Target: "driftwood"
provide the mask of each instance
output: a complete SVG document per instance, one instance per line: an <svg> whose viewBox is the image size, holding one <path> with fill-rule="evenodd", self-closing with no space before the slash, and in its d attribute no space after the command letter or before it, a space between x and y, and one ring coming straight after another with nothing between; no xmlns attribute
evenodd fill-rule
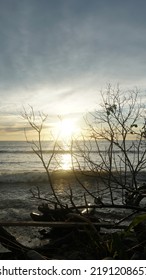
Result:
<svg viewBox="0 0 146 280"><path fill-rule="evenodd" d="M57 203L54 208L50 208L48 204L42 204L38 206L38 209L39 213L35 212L31 212L30 214L31 218L35 221L65 221L68 219L68 215L76 213L81 216L88 216L89 218L89 214L91 217L94 211L94 207L91 208L87 206L92 206L89 204L80 209L79 207L73 208L75 207L70 207L66 206L61 208L62 207L57 207Z"/></svg>
<svg viewBox="0 0 146 280"><path fill-rule="evenodd" d="M116 204L96 204L90 205L92 204L80 206L76 206L76 210L74 207L58 208L49 208L48 204L43 204L39 206L38 207L39 212L31 212L30 215L32 219L32 220L36 221L47 222L56 222L56 221L60 222L64 222L68 220L68 215L72 216L75 214L86 217L92 222L98 223L99 222L98 215L98 211L94 211L96 210L109 208L107 209L127 209L134 210L138 212L146 212L146 207L142 207L138 205L134 205L128 203L124 205Z"/></svg>
<svg viewBox="0 0 146 280"><path fill-rule="evenodd" d="M17 227L21 227L25 226L26 227L39 227L56 228L71 228L86 227L84 226L90 227L89 222L67 222L69 221L63 222L53 222L37 221L39 222L31 221L25 221L21 222L0 222L0 226L3 227L7 227L12 226ZM125 229L129 226L122 225L118 225L115 223L109 223L93 222L92 224L95 226L99 227L120 229ZM1 242L1 238L0 240Z"/></svg>
<svg viewBox="0 0 146 280"><path fill-rule="evenodd" d="M98 214L94 209L103 208L114 208L129 209L134 210L137 212L142 211L146 211L146 209L144 206L143 208L138 205L113 205L103 204L99 203L94 205L90 205L78 206L76 210L74 207L58 207L50 208L48 204L43 204L38 206L38 213L34 212L31 213L32 221L14 222L0 222L0 243L12 253L12 259L67 259L65 258L74 259L94 258L96 259L102 257L103 252L101 252L100 247L100 241L103 242L101 237L103 233L99 232L101 228L116 229L127 229L128 226L123 225L120 222L116 223L104 223L99 221ZM5 228L10 226L19 227L25 226L30 227L43 227L47 229L47 232L45 229L39 231L43 238L49 238L50 240L48 244L37 248L30 248L23 245L18 242L15 237L8 232ZM93 242L94 238L99 247L99 251L95 250L95 243ZM64 254L70 251L69 257ZM88 249L86 248L90 248L89 256L87 253ZM5 259L5 257L0 254L0 258ZM134 214L136 212L132 211L133 212L129 216ZM8 259L9 254L8 252L6 259ZM111 238L109 234L108 238ZM124 220L123 218L121 222Z"/></svg>

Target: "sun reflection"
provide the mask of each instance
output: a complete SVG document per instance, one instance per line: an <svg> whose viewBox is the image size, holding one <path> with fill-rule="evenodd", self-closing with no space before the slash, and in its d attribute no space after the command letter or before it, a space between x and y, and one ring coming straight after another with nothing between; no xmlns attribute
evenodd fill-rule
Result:
<svg viewBox="0 0 146 280"><path fill-rule="evenodd" d="M65 153L67 154L62 154L60 158L60 169L65 170L71 170L72 168L71 154L69 153Z"/></svg>

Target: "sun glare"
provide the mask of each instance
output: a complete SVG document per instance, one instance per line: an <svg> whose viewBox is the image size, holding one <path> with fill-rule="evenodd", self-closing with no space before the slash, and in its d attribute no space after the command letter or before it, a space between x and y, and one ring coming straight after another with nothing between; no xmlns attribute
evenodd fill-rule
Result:
<svg viewBox="0 0 146 280"><path fill-rule="evenodd" d="M76 124L75 120L71 119L64 119L57 123L57 124L55 129L57 134L59 135L59 138L61 138L65 140L67 140L71 138L73 136L75 136L79 129Z"/></svg>

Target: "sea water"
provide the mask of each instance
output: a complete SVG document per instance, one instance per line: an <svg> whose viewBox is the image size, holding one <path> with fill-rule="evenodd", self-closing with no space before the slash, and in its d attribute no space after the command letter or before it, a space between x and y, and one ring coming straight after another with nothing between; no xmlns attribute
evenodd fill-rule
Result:
<svg viewBox="0 0 146 280"><path fill-rule="evenodd" d="M40 151L40 148L35 146L39 143L31 144L24 141L1 141L0 144L0 182L10 182L8 183L17 182L27 182L35 180L43 180L44 173L46 173L42 162L37 154L37 151ZM56 149L52 141L48 142L47 141L42 143L43 158L46 165L50 162L48 168L50 172L58 170L71 170L71 156L68 146L65 149L58 144Z"/></svg>
<svg viewBox="0 0 146 280"><path fill-rule="evenodd" d="M102 140L98 141L98 143L93 141L78 141L73 144L69 143L59 143L55 144L51 141L44 141L41 148L43 153L43 159L46 165L50 162L48 166L49 172L56 171L61 171L63 170L68 171L74 169L82 171L88 170L91 171L93 170L96 171L103 165L103 170L108 163L109 166L111 157L110 151L111 147L109 142ZM7 182L11 183L16 182L27 182L35 180L43 180L46 173L42 162L40 159L40 148L37 143L28 143L25 141L0 141L0 182ZM127 154L133 166L137 166L137 164L143 161L143 165L141 167L141 171L146 170L146 143L144 140L138 149L136 148L138 144L131 141L127 141L126 144ZM120 168L124 169L125 165L125 156L117 146L114 146L113 151L113 156L112 161L113 169Z"/></svg>
<svg viewBox="0 0 146 280"><path fill-rule="evenodd" d="M0 220L6 221L7 220L30 220L30 211L37 211L38 204L42 203L42 201L34 196L35 193L37 197L37 187L39 188L41 196L53 202L54 198L50 187L48 184L46 173L39 157L40 153L36 154L37 148L33 143L5 141L6 142L0 142L0 186L1 208ZM68 172L73 169L80 171L97 171L101 164L102 168L104 159L106 164L109 164L110 154L110 144L102 140L97 143L90 141L85 142L79 141L72 145L68 143L59 144L54 147L54 142L43 142L42 144L43 158L46 164L50 161L49 167L50 172L58 170L61 175L63 171ZM69 198L71 194L70 190L72 190L72 198L77 205L85 205L85 189L73 179L72 181L65 180L57 181L56 185L53 185L62 202L66 204L70 203ZM105 203L110 203L110 191L99 182L87 175L82 183L88 190L96 196L100 196ZM135 151L134 146L131 146L131 142L127 142L127 155L135 165L143 156L143 161L146 161L145 154L146 147L144 142L137 154ZM116 168L121 167L124 165L122 152L115 146L113 152L114 155L113 166L116 162ZM106 215L104 215L105 220L111 219L111 211L115 222L116 216L118 220L121 215L125 215L121 209L106 209ZM115 203L120 204L122 203L122 198L121 191L116 187L113 194ZM86 192L86 202L90 203L94 203L94 198ZM103 212L102 208L97 211L102 216ZM145 174L141 181L145 183ZM146 171L146 166L143 164L143 170ZM36 151L32 150L36 147Z"/></svg>

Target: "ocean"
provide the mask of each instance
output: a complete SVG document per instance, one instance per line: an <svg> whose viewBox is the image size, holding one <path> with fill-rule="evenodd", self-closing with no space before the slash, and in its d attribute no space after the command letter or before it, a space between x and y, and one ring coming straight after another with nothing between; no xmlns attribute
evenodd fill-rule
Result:
<svg viewBox="0 0 146 280"><path fill-rule="evenodd" d="M33 211L37 213L39 204L55 200L48 184L46 173L39 157L34 153L30 144L26 142L10 141L0 142L0 198L1 202L0 207L0 221L31 221L30 213ZM73 168L80 173L84 171L97 171L99 167L103 168L106 163L108 167L110 157L109 154L109 146L106 141L101 140L97 143L100 149L100 153L97 149L97 144L91 141L84 142L80 141L76 142L73 147L66 143L59 143L54 151L52 142L44 142L42 148L44 152L44 159L46 163L52 158L49 168L51 172L58 172L60 175L59 179L54 183L54 187L57 194L63 203L69 205L71 197L76 205L85 205L85 202L94 204L94 198L89 194L91 193L96 197L100 196L105 204L110 202L110 190L95 178L88 176L81 178L81 184L72 178L68 177L68 175ZM127 153L132 162L135 166L143 160L144 164L142 167L140 178L141 182L146 182L146 157L145 153L146 149L146 144L144 141L136 154L135 150L136 143L132 146L131 141L127 141ZM18 240L29 246L33 239L33 244L39 241L38 230L39 229L33 228L31 237L30 234L30 229L26 228L16 229L12 227L11 232L20 239ZM103 219L104 222L112 220L117 221L129 213L128 210L106 208L103 210L102 208L98 210L99 217ZM124 159L122 154L115 146L114 148L113 168L124 168ZM113 190L113 199L116 204L123 204L122 191L115 186ZM106 159L104 165L101 161ZM83 183L85 188L81 187Z"/></svg>
<svg viewBox="0 0 146 280"><path fill-rule="evenodd" d="M42 163L39 157L35 153L32 148L34 146L24 141L1 141L0 144L0 183L4 182L11 183L27 183L32 182L37 180L41 181L45 180L45 171ZM70 151L68 146L60 146L60 142L57 146L54 151L53 144L55 144L51 141L42 143L42 148L46 164L50 159L53 152L54 154L49 167L50 172L55 171L67 170L71 170L72 161Z"/></svg>
<svg viewBox="0 0 146 280"><path fill-rule="evenodd" d="M81 141L75 142L72 146L68 143L63 143L59 142L54 149L53 147L54 143L51 141L46 141L42 142L42 148L46 165L52 156L49 166L49 171L69 171L73 169L83 171L93 171L91 170L97 171L102 164L103 169L105 168L103 165L103 161L105 161L105 165L109 164L110 155L109 154L109 143L103 140L99 140L97 148L97 144L93 141ZM45 178L45 171L42 163L40 159L34 152L32 149L33 145L24 141L0 141L0 183L21 183L19 182L27 183L32 182L37 180L42 182ZM146 156L145 152L146 148L146 141L142 142L137 152L135 148L137 144L136 142L128 141L126 143L127 154L131 162L134 166L140 165L142 159L141 171L146 171ZM124 170L125 161L121 151L117 147L113 147L113 153L114 157L112 163L114 169L120 168Z"/></svg>

